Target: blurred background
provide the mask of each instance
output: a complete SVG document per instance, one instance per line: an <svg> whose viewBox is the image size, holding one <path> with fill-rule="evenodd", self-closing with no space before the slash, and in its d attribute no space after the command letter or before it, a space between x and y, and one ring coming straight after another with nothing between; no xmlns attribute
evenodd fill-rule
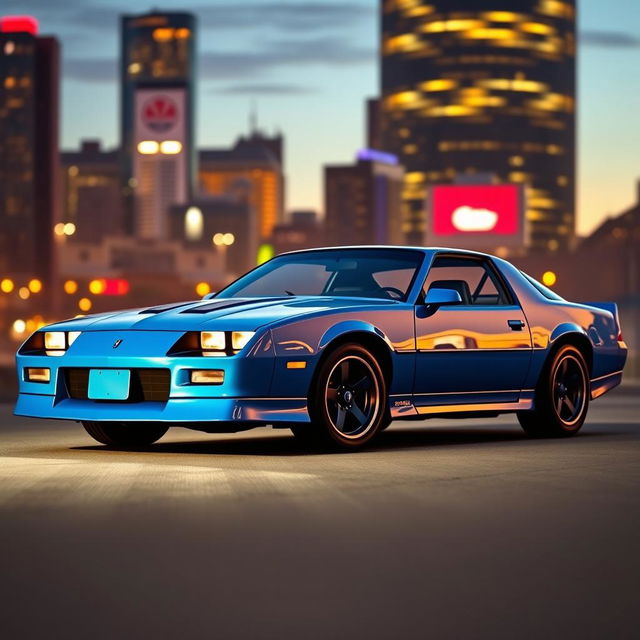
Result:
<svg viewBox="0 0 640 640"><path fill-rule="evenodd" d="M620 308L624 336L632 351L626 375L639 375L640 201L637 164L640 37L640 6L634 0L405 0L173 2L168 12L135 0L7 0L0 16L0 370L10 389L14 349L37 327L63 317L194 298L214 290L279 252L325 245L360 244L440 245L484 250L505 257L562 295L577 301L616 301Z"/></svg>

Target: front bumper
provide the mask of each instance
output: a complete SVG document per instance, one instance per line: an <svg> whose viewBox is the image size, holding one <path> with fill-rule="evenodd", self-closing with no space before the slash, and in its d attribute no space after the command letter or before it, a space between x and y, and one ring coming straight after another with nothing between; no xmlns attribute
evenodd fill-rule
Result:
<svg viewBox="0 0 640 640"><path fill-rule="evenodd" d="M216 357L147 356L148 353L166 353L182 334L178 332L105 332L83 333L62 357L18 354L16 362L19 381L19 394L14 413L18 415L41 418L83 421L119 421L128 422L155 421L179 424L213 422L238 423L309 422L306 398L300 393L285 397L271 397L272 381L279 361L269 352L248 356L241 355ZM168 372L168 387L164 401L150 401L137 398L121 401L97 401L75 396L69 384L69 369L94 369L163 370ZM220 384L190 384L190 370L224 370L224 382ZM51 374L49 383L26 381L24 369L29 368L50 368ZM115 351L112 345L124 337L122 344Z"/></svg>

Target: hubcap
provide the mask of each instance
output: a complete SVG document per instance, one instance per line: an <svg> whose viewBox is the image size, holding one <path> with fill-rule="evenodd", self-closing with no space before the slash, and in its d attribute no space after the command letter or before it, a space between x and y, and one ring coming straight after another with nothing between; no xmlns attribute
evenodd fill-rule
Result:
<svg viewBox="0 0 640 640"><path fill-rule="evenodd" d="M380 404L379 400L380 396L379 385L373 369L367 361L357 356L346 356L335 364L328 378L325 394L326 409L333 428L344 437L352 439L361 437L371 429L378 415Z"/></svg>
<svg viewBox="0 0 640 640"><path fill-rule="evenodd" d="M575 424L580 418L584 409L586 392L586 382L583 370L578 360L572 355L567 355L559 361L554 373L553 386L553 402L556 413L560 420L568 426Z"/></svg>

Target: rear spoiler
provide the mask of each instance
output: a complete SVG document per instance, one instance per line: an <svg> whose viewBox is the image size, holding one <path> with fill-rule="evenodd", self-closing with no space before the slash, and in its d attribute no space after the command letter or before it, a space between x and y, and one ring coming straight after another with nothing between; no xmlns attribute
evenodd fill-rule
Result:
<svg viewBox="0 0 640 640"><path fill-rule="evenodd" d="M605 310L609 312L613 315L616 327L618 334L621 330L617 303L611 302L587 302L586 305L597 308Z"/></svg>

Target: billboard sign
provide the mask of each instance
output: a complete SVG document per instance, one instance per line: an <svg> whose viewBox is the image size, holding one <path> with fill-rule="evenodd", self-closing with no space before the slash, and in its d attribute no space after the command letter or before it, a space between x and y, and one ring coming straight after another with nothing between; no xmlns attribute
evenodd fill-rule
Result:
<svg viewBox="0 0 640 640"><path fill-rule="evenodd" d="M521 246L525 241L525 218L524 193L522 185L516 184L433 185L430 192L430 214L429 241L439 244L450 244L464 248L489 248L501 246L510 247Z"/></svg>
<svg viewBox="0 0 640 640"><path fill-rule="evenodd" d="M176 140L184 145L186 132L185 122L186 116L186 101L185 88L171 88L169 89L137 89L135 97L135 138L136 142L143 140L154 140L159 142L165 140Z"/></svg>

